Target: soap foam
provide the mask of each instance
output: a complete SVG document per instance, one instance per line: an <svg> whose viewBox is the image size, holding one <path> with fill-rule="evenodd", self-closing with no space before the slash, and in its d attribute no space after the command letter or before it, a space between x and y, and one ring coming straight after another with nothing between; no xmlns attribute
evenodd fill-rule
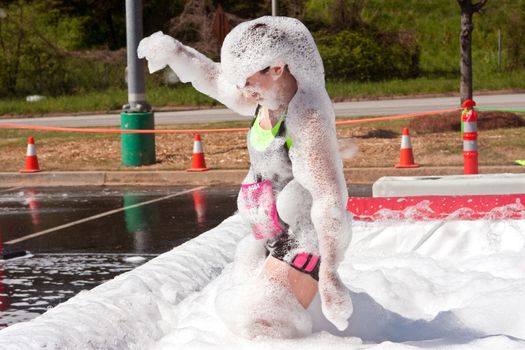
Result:
<svg viewBox="0 0 525 350"><path fill-rule="evenodd" d="M257 72L270 67L286 65L297 83L297 92L289 103L286 118L286 131L294 143L289 152L295 184L288 184L298 191L284 190L279 196L280 208L290 208L294 202L296 215L283 213L296 223L291 232L299 242L300 248L321 255L322 262L319 274L320 289L323 311L332 322L342 329L351 313L352 307L348 292L339 280L336 271L337 266L342 259L351 238L350 217L346 211L347 191L335 128L335 115L331 101L325 89L324 70L322 61L312 36L306 27L299 21L292 18L267 16L239 24L226 36L221 51L221 63L215 63L196 51L161 33L157 33L141 41L138 50L139 57L146 57L150 63L150 69L155 70L167 65L185 82L191 82L196 89L218 100L241 114L253 114L256 106L255 101L246 98L243 91L247 79ZM280 99L271 88L263 103L267 107L275 107ZM284 178L288 175L281 165L268 163L276 177Z"/></svg>

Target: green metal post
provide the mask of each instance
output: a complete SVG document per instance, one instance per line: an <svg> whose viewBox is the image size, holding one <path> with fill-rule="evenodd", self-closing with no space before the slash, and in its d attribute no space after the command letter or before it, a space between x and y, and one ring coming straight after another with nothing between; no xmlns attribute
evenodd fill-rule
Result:
<svg viewBox="0 0 525 350"><path fill-rule="evenodd" d="M151 107L147 102L145 96L144 71L143 62L138 59L137 52L137 47L143 35L142 26L142 0L126 0L126 22L127 44L127 60L128 104L125 105L121 114L121 129L128 130L132 129L145 130L154 130L154 117L151 111ZM123 133L121 137L122 153L121 157L123 166L138 166L147 165L155 163L155 138L154 134L129 134Z"/></svg>
<svg viewBox="0 0 525 350"><path fill-rule="evenodd" d="M122 133L121 137L122 155L122 165L127 166L137 166L155 164L155 134L151 133ZM121 112L121 130L154 130L154 117L153 112Z"/></svg>

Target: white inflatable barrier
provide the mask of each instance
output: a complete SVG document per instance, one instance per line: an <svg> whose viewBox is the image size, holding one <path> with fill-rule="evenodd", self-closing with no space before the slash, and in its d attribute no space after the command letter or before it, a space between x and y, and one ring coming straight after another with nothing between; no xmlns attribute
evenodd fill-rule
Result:
<svg viewBox="0 0 525 350"><path fill-rule="evenodd" d="M372 188L374 197L413 196L436 195L481 195L525 194L525 174L482 174L480 175L429 176L409 177L410 176L388 177L383 177L379 179L374 183Z"/></svg>
<svg viewBox="0 0 525 350"><path fill-rule="evenodd" d="M231 263L238 241L250 231L237 216L232 216L217 227L159 257L92 290L80 294L31 321L13 325L0 332L0 349L248 349L361 349L370 348L387 349L442 348L467 349L520 349L525 347L525 230L525 219L490 219L462 220L451 218L413 221L409 216L388 215L373 221L354 220L352 242L339 269L343 282L351 290L354 309L347 331L339 332L322 316L318 299L314 300L308 311L313 321L312 334L300 339L263 339L247 340L229 331L217 312L216 297L225 291L231 278ZM516 205L506 204L499 210L516 212ZM404 212L414 212L408 206Z"/></svg>

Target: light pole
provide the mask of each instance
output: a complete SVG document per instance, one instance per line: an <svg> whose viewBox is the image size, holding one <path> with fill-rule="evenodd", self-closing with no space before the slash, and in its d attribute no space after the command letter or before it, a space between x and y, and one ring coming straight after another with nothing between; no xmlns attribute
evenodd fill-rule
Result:
<svg viewBox="0 0 525 350"><path fill-rule="evenodd" d="M277 10L278 6L277 4L277 0L272 0L272 16L277 16Z"/></svg>
<svg viewBox="0 0 525 350"><path fill-rule="evenodd" d="M151 111L151 107L146 101L145 95L144 72L143 62L138 59L137 52L138 43L143 38L142 17L142 0L126 0L126 22L127 44L127 71L128 93L128 104L124 105L121 115L121 128L126 130L133 129L149 130L154 129L154 116ZM135 166L146 165L155 163L155 138L154 134L123 133L121 136L122 162L123 166Z"/></svg>

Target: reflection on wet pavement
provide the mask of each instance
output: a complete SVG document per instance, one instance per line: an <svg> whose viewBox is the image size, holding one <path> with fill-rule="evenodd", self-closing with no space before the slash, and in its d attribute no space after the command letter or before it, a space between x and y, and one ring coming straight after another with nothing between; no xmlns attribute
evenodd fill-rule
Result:
<svg viewBox="0 0 525 350"><path fill-rule="evenodd" d="M25 188L0 192L0 257L21 250L30 251L34 256L0 261L0 328L19 322L29 320L73 296L83 290L90 289L163 253L214 227L236 210L237 187L210 188L189 192L190 187L150 188L118 188ZM32 238L35 233L43 233Z"/></svg>
<svg viewBox="0 0 525 350"><path fill-rule="evenodd" d="M206 188L198 192L187 192L191 187L178 188L118 188L114 189L100 188L77 189L65 188L24 189L9 193L0 193L0 234L7 249L15 248L29 250L33 252L59 252L70 251L79 252L162 253L215 226L235 211L237 188L233 187L221 188ZM17 240L38 232L47 232L40 236L19 242ZM8 245L12 241L17 241L16 244ZM150 204L140 205L150 201Z"/></svg>

